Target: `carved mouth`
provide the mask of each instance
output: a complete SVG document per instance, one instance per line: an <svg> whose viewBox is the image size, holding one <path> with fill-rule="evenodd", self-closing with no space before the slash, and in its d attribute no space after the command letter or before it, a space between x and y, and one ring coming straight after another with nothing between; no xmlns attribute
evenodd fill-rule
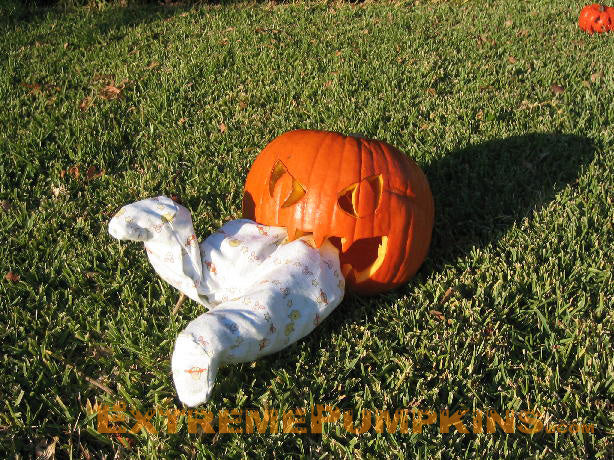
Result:
<svg viewBox="0 0 614 460"><path fill-rule="evenodd" d="M388 239L386 236L382 236L359 239L348 245L346 238L334 236L327 239L339 250L340 264L344 277L353 276L355 282L360 283L371 277L381 266L386 255ZM306 237L305 240L315 247L311 232L297 232L296 237Z"/></svg>

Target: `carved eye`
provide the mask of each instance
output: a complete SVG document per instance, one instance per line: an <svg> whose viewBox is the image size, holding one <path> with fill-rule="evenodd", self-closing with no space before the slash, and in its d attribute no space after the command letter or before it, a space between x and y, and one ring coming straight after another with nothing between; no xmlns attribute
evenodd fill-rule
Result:
<svg viewBox="0 0 614 460"><path fill-rule="evenodd" d="M341 191L337 202L340 208L345 212L356 218L368 216L376 211L380 203L383 185L383 176L380 174L363 179L361 182L352 184Z"/></svg>
<svg viewBox="0 0 614 460"><path fill-rule="evenodd" d="M292 183L291 190L289 195L281 206L282 209L293 205L302 199L306 192L305 187L292 176L284 164L278 160L271 173L269 184L269 192L271 197L273 197L276 184L286 175L291 179Z"/></svg>

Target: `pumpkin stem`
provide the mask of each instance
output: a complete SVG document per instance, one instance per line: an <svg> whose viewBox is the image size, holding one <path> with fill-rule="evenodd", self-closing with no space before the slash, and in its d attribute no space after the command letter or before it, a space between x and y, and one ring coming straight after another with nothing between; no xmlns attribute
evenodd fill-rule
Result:
<svg viewBox="0 0 614 460"><path fill-rule="evenodd" d="M600 13L601 12L604 12L605 10L605 6L602 4L600 4L598 9Z"/></svg>

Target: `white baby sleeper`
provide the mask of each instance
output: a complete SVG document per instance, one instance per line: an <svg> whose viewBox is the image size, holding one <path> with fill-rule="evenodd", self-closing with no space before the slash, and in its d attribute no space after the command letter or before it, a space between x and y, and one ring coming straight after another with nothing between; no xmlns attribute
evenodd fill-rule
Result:
<svg viewBox="0 0 614 460"><path fill-rule="evenodd" d="M179 399L190 407L208 401L218 369L221 364L251 361L268 354L276 352L307 335L341 302L344 294L344 279L339 268L338 250L328 241L316 250L305 237L288 243L285 228L264 226L245 219L230 221L198 245L189 210L166 197L161 196L124 206L109 222L109 233L117 239L144 242L149 259L157 273L166 281L209 310L190 322L177 338L172 358L172 372Z"/></svg>

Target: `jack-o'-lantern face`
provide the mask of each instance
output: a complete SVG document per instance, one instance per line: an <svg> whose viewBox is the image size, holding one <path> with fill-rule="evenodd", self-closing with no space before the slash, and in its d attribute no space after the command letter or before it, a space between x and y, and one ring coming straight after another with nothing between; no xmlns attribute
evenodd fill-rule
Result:
<svg viewBox="0 0 614 460"><path fill-rule="evenodd" d="M310 234L317 248L327 239L339 249L341 266L348 288L359 293L372 294L393 288L407 281L417 270L425 258L430 243L433 223L433 200L426 177L417 165L394 148L383 142L321 131L299 130L286 133L273 140L257 157L246 180L242 215L261 224L286 227L290 240Z"/></svg>

